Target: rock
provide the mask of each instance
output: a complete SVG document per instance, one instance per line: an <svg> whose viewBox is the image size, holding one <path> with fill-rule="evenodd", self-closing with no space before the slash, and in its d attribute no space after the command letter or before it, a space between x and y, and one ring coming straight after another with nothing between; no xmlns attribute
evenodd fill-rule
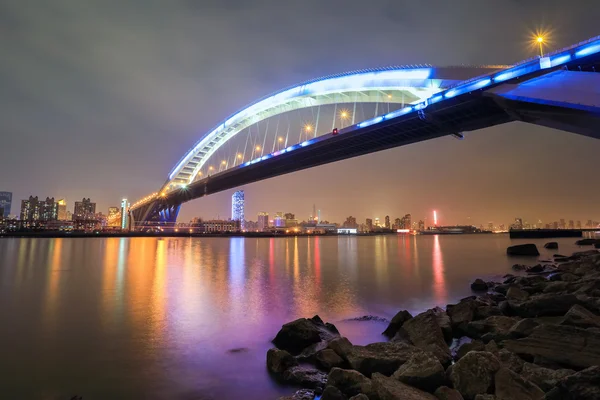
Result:
<svg viewBox="0 0 600 400"><path fill-rule="evenodd" d="M473 320L476 309L480 306L480 303L473 299L468 299L455 305L447 305L447 313L450 318L452 328L456 335L460 336L461 334L466 332L467 324Z"/></svg>
<svg viewBox="0 0 600 400"><path fill-rule="evenodd" d="M486 282L481 279L477 278L474 282L471 283L471 289L474 291L487 291L488 289Z"/></svg>
<svg viewBox="0 0 600 400"><path fill-rule="evenodd" d="M479 319L484 319L488 318L492 316L498 316L502 315L502 312L499 307L495 306L481 306L476 308L474 317L476 320Z"/></svg>
<svg viewBox="0 0 600 400"><path fill-rule="evenodd" d="M524 363L521 373L522 377L537 385L541 389L546 392L552 389L557 383L560 380L575 373L575 370L565 369L561 369L555 370L541 367L535 364L529 363Z"/></svg>
<svg viewBox="0 0 600 400"><path fill-rule="evenodd" d="M530 294L516 286L511 286L508 290L506 294L506 298L510 300L523 301L527 300Z"/></svg>
<svg viewBox="0 0 600 400"><path fill-rule="evenodd" d="M368 394L372 392L372 384L371 380L359 372L352 370L348 370L337 368L333 368L329 373L327 382L328 384L337 387L345 396L353 396L362 393Z"/></svg>
<svg viewBox="0 0 600 400"><path fill-rule="evenodd" d="M334 386L328 385L323 392L320 400L346 400L347 398L339 389Z"/></svg>
<svg viewBox="0 0 600 400"><path fill-rule="evenodd" d="M348 400L369 400L369 397L367 395L363 394L359 394L357 395L352 397Z"/></svg>
<svg viewBox="0 0 600 400"><path fill-rule="evenodd" d="M450 317L448 315L445 310L439 307L435 307L430 311L432 311L447 343L451 342L453 335Z"/></svg>
<svg viewBox="0 0 600 400"><path fill-rule="evenodd" d="M314 389L316 393L321 393L326 385L327 381L327 375L324 373L316 369L304 366L295 366L284 371L283 375L283 379L287 382L301 386L305 388Z"/></svg>
<svg viewBox="0 0 600 400"><path fill-rule="evenodd" d="M484 394L488 393L492 390L494 382L494 375L501 367L499 360L493 354L486 352L471 351L453 365L449 376L454 388L458 390L466 399L472 399L478 394Z"/></svg>
<svg viewBox="0 0 600 400"><path fill-rule="evenodd" d="M434 393L435 397L439 400L464 400L461 394L457 390L453 389L450 388L446 386L442 386L437 389Z"/></svg>
<svg viewBox="0 0 600 400"><path fill-rule="evenodd" d="M390 338L394 337L403 324L408 320L413 318L409 312L405 310L401 310L393 317L385 331L382 334Z"/></svg>
<svg viewBox="0 0 600 400"><path fill-rule="evenodd" d="M319 366L323 367L327 371L334 367L342 367L345 362L334 350L328 348L323 350L322 350L316 354L316 360Z"/></svg>
<svg viewBox="0 0 600 400"><path fill-rule="evenodd" d="M414 355L393 374L392 377L404 383L432 393L439 387L443 385L445 377L445 371L442 365L439 361L433 354L427 352L422 355Z"/></svg>
<svg viewBox="0 0 600 400"><path fill-rule="evenodd" d="M558 243L556 242L549 242L544 245L544 248L549 249L558 249Z"/></svg>
<svg viewBox="0 0 600 400"><path fill-rule="evenodd" d="M583 246L594 245L599 241L596 239L591 238L587 238L585 239L581 239L576 241L575 244L579 246ZM574 253L574 255L577 254L584 254L586 255L590 253L578 252L580 253Z"/></svg>
<svg viewBox="0 0 600 400"><path fill-rule="evenodd" d="M535 244L524 244L520 245L511 246L507 248L507 255L520 256L539 256L540 254Z"/></svg>
<svg viewBox="0 0 600 400"><path fill-rule="evenodd" d="M472 342L462 344L458 349L455 358L456 362L457 361L466 355L468 352L473 351L484 351L485 347L484 343L481 341L477 340L473 340Z"/></svg>
<svg viewBox="0 0 600 400"><path fill-rule="evenodd" d="M439 325L435 313L431 309L405 322L402 327L408 334L413 344L423 350L430 351L438 358L443 365L449 364L452 359L451 353L446 343L444 335Z"/></svg>
<svg viewBox="0 0 600 400"><path fill-rule="evenodd" d="M600 241L598 241L594 244L594 248L599 249L600 249Z"/></svg>
<svg viewBox="0 0 600 400"><path fill-rule="evenodd" d="M538 264L527 268L526 269L525 271L528 273L539 273L544 271L544 266L540 265L542 264Z"/></svg>
<svg viewBox="0 0 600 400"><path fill-rule="evenodd" d="M531 334L531 332L540 324L533 319L529 318L525 318L517 322L510 328L509 332L509 336L516 339L525 337Z"/></svg>
<svg viewBox="0 0 600 400"><path fill-rule="evenodd" d="M506 349L515 353L530 356L540 356L560 364L571 366L578 368L586 368L590 366L600 364L600 333L576 327L560 325L541 325L535 328L529 336L521 339L513 340L507 340L503 343Z"/></svg>
<svg viewBox="0 0 600 400"><path fill-rule="evenodd" d="M329 342L327 348L331 349L340 357L345 360L348 353L352 348L352 343L345 337L339 337L335 338Z"/></svg>
<svg viewBox="0 0 600 400"><path fill-rule="evenodd" d="M303 389L297 391L294 395L290 396L280 397L279 400L313 400L315 396L315 392L311 390Z"/></svg>
<svg viewBox="0 0 600 400"><path fill-rule="evenodd" d="M580 279L580 277L574 274L567 272L566 273L560 274L561 281L568 282L572 282L576 281Z"/></svg>
<svg viewBox="0 0 600 400"><path fill-rule="evenodd" d="M323 341L328 341L339 335L335 332L332 332L322 321L317 315L311 319L301 318L283 325L281 329L277 334L273 342L278 348L285 350L293 354L298 354L307 347Z"/></svg>
<svg viewBox="0 0 600 400"><path fill-rule="evenodd" d="M395 379L387 377L379 373L375 373L372 378L373 388L379 400L438 400L433 395L407 385Z"/></svg>
<svg viewBox="0 0 600 400"><path fill-rule="evenodd" d="M527 267L526 265L520 264L514 264L512 267L513 270L518 271L522 271L526 269Z"/></svg>
<svg viewBox="0 0 600 400"><path fill-rule="evenodd" d="M498 400L542 400L545 394L538 386L524 379L514 372L506 368L502 368L495 374L495 395Z"/></svg>
<svg viewBox="0 0 600 400"><path fill-rule="evenodd" d="M495 354L499 351L499 349L495 341L494 340L490 340L488 343L486 343L483 351L489 352Z"/></svg>
<svg viewBox="0 0 600 400"><path fill-rule="evenodd" d="M541 294L530 298L529 300L520 303L508 301L511 312L522 317L558 316L562 316L574 305L580 302L574 294Z"/></svg>
<svg viewBox="0 0 600 400"><path fill-rule="evenodd" d="M492 334L487 336L488 340L483 340L484 343L492 339L501 340L508 338L510 329L518 320L519 318L503 316L493 316L483 320L470 322L467 327L467 332L470 337L477 338L481 338L488 333Z"/></svg>
<svg viewBox="0 0 600 400"><path fill-rule="evenodd" d="M495 355L500 362L501 366L507 368L516 373L521 373L524 363L524 361L520 357L513 353L505 349L500 349Z"/></svg>
<svg viewBox="0 0 600 400"><path fill-rule="evenodd" d="M555 388L546 394L546 400L595 400L600 399L600 366L594 366L573 374L560 380Z"/></svg>
<svg viewBox="0 0 600 400"><path fill-rule="evenodd" d="M491 394L479 394L475 396L474 400L497 400L496 396Z"/></svg>
<svg viewBox="0 0 600 400"><path fill-rule="evenodd" d="M568 325L575 326L583 328L600 327L600 318L585 308L579 305L574 305L565 315L563 319L560 323L562 325Z"/></svg>
<svg viewBox="0 0 600 400"><path fill-rule="evenodd" d="M269 371L273 373L278 375L282 375L284 371L290 368L298 365L297 360L290 354L287 351L274 348L272 348L267 351L267 367Z"/></svg>
<svg viewBox="0 0 600 400"><path fill-rule="evenodd" d="M347 355L347 359L351 367L369 378L373 373L378 372L388 376L392 375L398 368L414 355L423 355L424 351L414 346L398 342L382 342L378 343L374 343L364 346L353 346Z"/></svg>

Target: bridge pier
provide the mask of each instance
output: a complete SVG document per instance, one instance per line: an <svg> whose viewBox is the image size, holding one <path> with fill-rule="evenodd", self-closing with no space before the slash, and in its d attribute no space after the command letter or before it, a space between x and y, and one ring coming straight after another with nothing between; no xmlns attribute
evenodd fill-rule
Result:
<svg viewBox="0 0 600 400"><path fill-rule="evenodd" d="M181 207L181 203L175 204L171 204L158 200L154 200L131 211L131 217L133 221L132 225L132 229L137 230L156 227L173 229L175 226L178 214Z"/></svg>

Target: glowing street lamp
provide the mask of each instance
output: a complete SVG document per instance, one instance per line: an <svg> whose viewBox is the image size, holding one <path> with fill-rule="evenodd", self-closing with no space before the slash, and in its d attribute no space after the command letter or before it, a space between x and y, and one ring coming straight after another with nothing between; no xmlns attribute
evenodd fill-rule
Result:
<svg viewBox="0 0 600 400"><path fill-rule="evenodd" d="M226 160L222 160L221 164L224 165L226 165Z"/></svg>
<svg viewBox="0 0 600 400"><path fill-rule="evenodd" d="M537 36L536 41L539 45L540 51L540 57L543 57L543 51L544 37L542 36Z"/></svg>
<svg viewBox="0 0 600 400"><path fill-rule="evenodd" d="M304 128L307 133L311 132L313 128L312 127L310 124L306 124Z"/></svg>
<svg viewBox="0 0 600 400"><path fill-rule="evenodd" d="M257 145L255 148L256 151L260 151L261 149L261 147Z"/></svg>
<svg viewBox="0 0 600 400"><path fill-rule="evenodd" d="M283 138L281 137L279 137L278 140L279 143L282 143L283 142Z"/></svg>
<svg viewBox="0 0 600 400"><path fill-rule="evenodd" d="M237 158L241 160L242 158L242 154L238 153L237 156Z"/></svg>

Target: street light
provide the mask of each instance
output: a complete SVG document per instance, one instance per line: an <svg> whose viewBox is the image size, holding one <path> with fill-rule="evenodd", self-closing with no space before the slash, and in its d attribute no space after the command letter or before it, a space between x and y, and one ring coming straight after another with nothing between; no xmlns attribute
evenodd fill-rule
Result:
<svg viewBox="0 0 600 400"><path fill-rule="evenodd" d="M540 51L540 57L543 57L543 51L544 37L542 36L537 36L536 41L539 45Z"/></svg>
<svg viewBox="0 0 600 400"><path fill-rule="evenodd" d="M242 159L242 154L238 153L237 156L238 159Z"/></svg>
<svg viewBox="0 0 600 400"><path fill-rule="evenodd" d="M261 147L257 145L255 148L256 151L260 151L261 149Z"/></svg>
<svg viewBox="0 0 600 400"><path fill-rule="evenodd" d="M283 142L283 138L281 137L279 137L278 140L279 143L282 143Z"/></svg>
<svg viewBox="0 0 600 400"><path fill-rule="evenodd" d="M304 128L307 133L312 131L312 126L310 124L306 124Z"/></svg>
<svg viewBox="0 0 600 400"><path fill-rule="evenodd" d="M224 165L226 165L226 160L222 160L221 164Z"/></svg>

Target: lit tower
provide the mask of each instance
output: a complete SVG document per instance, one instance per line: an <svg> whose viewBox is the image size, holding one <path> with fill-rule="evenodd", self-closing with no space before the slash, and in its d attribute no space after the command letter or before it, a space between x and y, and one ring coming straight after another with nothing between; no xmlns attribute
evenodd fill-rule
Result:
<svg viewBox="0 0 600 400"><path fill-rule="evenodd" d="M126 199L122 199L121 206L121 229L123 229L123 230L127 228L128 220L128 216L129 204L127 199L125 198Z"/></svg>
<svg viewBox="0 0 600 400"><path fill-rule="evenodd" d="M240 228L241 230L245 229L244 202L245 204L244 193L243 189L235 192L232 196L232 220L240 222Z"/></svg>

